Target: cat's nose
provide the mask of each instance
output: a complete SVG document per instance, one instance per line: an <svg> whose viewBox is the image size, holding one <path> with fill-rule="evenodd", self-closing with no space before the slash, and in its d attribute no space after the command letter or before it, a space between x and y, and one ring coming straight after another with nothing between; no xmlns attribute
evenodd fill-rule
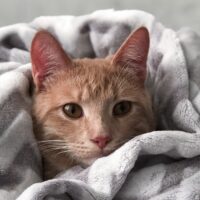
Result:
<svg viewBox="0 0 200 200"><path fill-rule="evenodd" d="M111 141L111 137L107 136L100 136L96 137L92 139L89 139L94 143L101 149L102 149Z"/></svg>

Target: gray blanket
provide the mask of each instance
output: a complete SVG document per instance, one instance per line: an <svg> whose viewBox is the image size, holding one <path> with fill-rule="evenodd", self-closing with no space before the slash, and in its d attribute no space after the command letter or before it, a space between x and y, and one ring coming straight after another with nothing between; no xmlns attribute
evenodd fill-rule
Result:
<svg viewBox="0 0 200 200"><path fill-rule="evenodd" d="M200 200L200 82L200 36L191 30L185 29L176 32L166 28L151 15L141 11L121 11L105 10L78 17L70 16L48 17L41 17L28 24L18 24L0 28L0 200L65 200L69 199L78 200L172 200ZM86 169L76 166L60 174L52 180L42 182L41 175L42 168L40 155L33 135L31 113L31 93L32 83L29 51L34 34L41 29L45 29L52 33L60 42L65 50L73 57L104 57L114 53L131 31L141 26L145 26L149 29L151 41L148 62L148 75L147 86L151 92L159 130L136 137L108 156L97 160L93 165Z"/></svg>

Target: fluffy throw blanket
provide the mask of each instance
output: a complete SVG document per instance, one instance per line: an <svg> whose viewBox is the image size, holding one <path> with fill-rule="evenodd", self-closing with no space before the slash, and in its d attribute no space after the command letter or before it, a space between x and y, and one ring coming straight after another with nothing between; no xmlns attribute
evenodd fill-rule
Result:
<svg viewBox="0 0 200 200"><path fill-rule="evenodd" d="M78 200L195 200L200 200L200 62L200 38L198 34L188 29L183 29L177 32L166 28L151 15L141 11L123 11L105 10L78 17L70 16L48 17L41 17L28 24L18 24L0 28L0 200L65 200L69 199ZM52 33L60 42L65 50L73 57L103 57L114 53L131 31L136 29L143 25L149 29L151 41L148 62L148 76L147 85L151 91L159 130L136 137L108 156L97 160L92 166L86 169L76 166L70 169L51 180L43 182L41 178L41 171L42 167L40 155L33 134L31 112L31 90L32 86L30 57L29 52L32 39L38 30L45 29Z"/></svg>

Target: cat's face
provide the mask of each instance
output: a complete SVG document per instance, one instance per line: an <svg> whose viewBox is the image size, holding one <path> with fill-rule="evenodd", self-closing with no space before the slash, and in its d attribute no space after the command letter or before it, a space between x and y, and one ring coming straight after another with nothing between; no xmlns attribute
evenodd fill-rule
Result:
<svg viewBox="0 0 200 200"><path fill-rule="evenodd" d="M33 76L36 87L33 107L35 119L40 131L36 134L38 139L42 141L54 153L58 154L61 158L66 156L82 164L88 165L98 158L109 154L115 150L120 146L135 136L150 131L154 130L154 122L151 101L144 85L146 70L146 61L148 50L148 34L145 29L141 29L140 32L130 37L113 57L109 57L105 59L81 59L71 60L63 51L59 45L52 36L45 32L38 33L33 41L32 50ZM133 46L135 50L130 50Z"/></svg>

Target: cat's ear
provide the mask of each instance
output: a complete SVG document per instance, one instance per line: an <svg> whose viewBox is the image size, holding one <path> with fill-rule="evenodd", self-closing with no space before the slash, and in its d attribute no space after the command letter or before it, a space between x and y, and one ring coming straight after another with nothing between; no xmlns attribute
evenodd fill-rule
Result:
<svg viewBox="0 0 200 200"><path fill-rule="evenodd" d="M149 47L149 34L147 29L143 27L141 27L130 35L121 46L117 52L115 54L112 60L112 64L116 65L120 65L121 67L125 67L132 68L137 75L140 79L140 80L144 82L146 78L146 65Z"/></svg>
<svg viewBox="0 0 200 200"><path fill-rule="evenodd" d="M71 60L64 51L58 42L51 34L46 31L39 31L35 36L32 42L31 51L32 71L32 75L36 86L39 90L43 88L43 84L46 79L57 71L72 65L72 61Z"/></svg>

